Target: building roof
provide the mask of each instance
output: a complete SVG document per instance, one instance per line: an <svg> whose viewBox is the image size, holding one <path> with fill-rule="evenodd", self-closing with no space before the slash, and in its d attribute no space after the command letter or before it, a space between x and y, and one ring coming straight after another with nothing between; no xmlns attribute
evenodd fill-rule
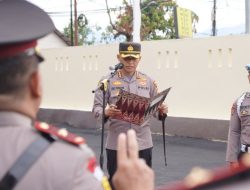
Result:
<svg viewBox="0 0 250 190"><path fill-rule="evenodd" d="M67 37L61 32L59 30L55 29L54 33L61 39L63 40L61 41L63 41L69 46L71 46L71 40Z"/></svg>

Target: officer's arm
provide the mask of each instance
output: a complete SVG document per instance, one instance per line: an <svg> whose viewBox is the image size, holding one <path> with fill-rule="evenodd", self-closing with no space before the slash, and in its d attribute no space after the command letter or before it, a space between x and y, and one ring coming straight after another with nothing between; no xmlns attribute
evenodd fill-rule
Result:
<svg viewBox="0 0 250 190"><path fill-rule="evenodd" d="M103 107L103 91L99 89L97 89L95 93L93 106L92 110L92 114L93 113L95 118L99 121L102 121ZM108 103L109 91L108 89L105 93L105 103L104 107L106 108L106 107ZM108 117L109 116L105 116L105 122L107 121Z"/></svg>
<svg viewBox="0 0 250 190"><path fill-rule="evenodd" d="M82 190L86 189L99 190L111 190L107 177L104 174L100 167L96 164L96 159L91 149L86 145L83 145L86 147L82 147L83 149L83 153L81 158L79 154L79 158L76 163L72 163L73 165L75 164L75 174L76 175L72 176L73 186L72 190Z"/></svg>
<svg viewBox="0 0 250 190"><path fill-rule="evenodd" d="M228 140L227 146L226 161L229 162L235 162L239 161L237 159L239 151L240 140L241 126L240 119L237 112L237 107L236 102L235 102L232 107L231 111L231 115L229 127Z"/></svg>

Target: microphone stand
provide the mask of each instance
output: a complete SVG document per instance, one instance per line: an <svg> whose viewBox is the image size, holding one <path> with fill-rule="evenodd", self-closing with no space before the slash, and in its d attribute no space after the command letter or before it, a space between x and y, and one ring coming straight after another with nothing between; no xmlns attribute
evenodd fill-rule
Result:
<svg viewBox="0 0 250 190"><path fill-rule="evenodd" d="M102 126L101 141L101 147L100 162L99 160L100 164L102 170L103 168L103 163L104 159L103 154L104 134L105 117L105 97L107 89L107 87L105 90L105 86L103 82L100 89L101 91L102 89L103 94L103 98L102 113L103 113L102 116Z"/></svg>
<svg viewBox="0 0 250 190"><path fill-rule="evenodd" d="M166 145L165 136L165 120L167 116L167 114L163 114L162 117L162 130L163 140L164 152L164 156L165 166L167 166L166 151L166 147L165 143Z"/></svg>
<svg viewBox="0 0 250 190"><path fill-rule="evenodd" d="M96 90L93 90L92 93L95 93L99 88L103 93L102 110L102 124L101 129L102 127L101 131L102 129L101 136L101 151L99 161L101 169L103 169L104 155L103 157L104 141L104 133L105 117L105 100L106 92L108 88L108 83L110 78L112 78L116 74L118 69L117 69L112 72L111 73L111 77L110 77L107 79L102 80Z"/></svg>

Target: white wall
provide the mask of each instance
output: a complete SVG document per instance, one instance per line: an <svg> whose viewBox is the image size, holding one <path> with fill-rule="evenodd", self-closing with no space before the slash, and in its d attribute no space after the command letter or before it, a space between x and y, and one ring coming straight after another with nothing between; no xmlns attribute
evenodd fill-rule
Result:
<svg viewBox="0 0 250 190"><path fill-rule="evenodd" d="M201 118L214 119L229 119L231 106L234 100L243 92L248 90L249 86L247 78L247 73L244 67L250 60L248 53L250 52L250 35L240 35L236 36L215 37L200 39L190 39L168 40L142 42L142 59L138 69L152 76L158 83L161 90L169 87L173 87L166 100L169 107L169 115L179 117ZM42 52L47 60L46 63L41 65L43 74L44 90L44 98L42 106L44 108L67 109L91 111L94 96L91 91L95 89L100 77L109 73L109 66L117 64L116 55L118 51L118 44L111 45L88 46L82 47L71 47L43 50Z"/></svg>
<svg viewBox="0 0 250 190"><path fill-rule="evenodd" d="M38 41L38 47L41 49L56 48L58 48L67 47L68 45L54 33L52 33L44 37L39 40Z"/></svg>

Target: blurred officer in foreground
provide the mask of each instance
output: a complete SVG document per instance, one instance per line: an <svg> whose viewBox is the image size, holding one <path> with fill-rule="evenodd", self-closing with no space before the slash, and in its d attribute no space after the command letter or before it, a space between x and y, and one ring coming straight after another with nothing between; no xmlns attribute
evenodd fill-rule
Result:
<svg viewBox="0 0 250 190"><path fill-rule="evenodd" d="M245 92L234 102L232 107L231 110L231 116L229 129L228 140L226 157L226 161L229 162L231 167L235 167L238 163L238 161L241 157L243 154L250 153L250 92ZM250 83L250 64L246 65L247 66L245 67L248 72L248 79Z"/></svg>
<svg viewBox="0 0 250 190"><path fill-rule="evenodd" d="M111 74L102 78L101 81L108 79L108 86L107 91L105 97L105 115L106 121L109 120L109 127L106 145L107 164L107 168L109 173L110 181L116 170L117 155L117 139L119 134L126 131L130 129L134 129L136 131L136 135L139 146L139 157L144 159L146 161L147 165L151 167L152 163L152 152L153 144L150 127L150 123L149 119L139 126L128 122L119 120L111 118L122 113L116 108L115 104L118 98L119 90L122 89L128 92L149 98L154 97L158 93L158 89L155 81L145 74L136 70L141 58L141 44L132 42L128 42L126 43L119 43L119 53L117 56L118 61L122 66L114 76ZM103 93L99 88L95 94L93 109L94 117L101 121L103 109ZM163 115L166 115L167 111L167 107L163 104L158 107L158 118L161 119Z"/></svg>
<svg viewBox="0 0 250 190"><path fill-rule="evenodd" d="M110 189L108 181L101 170L96 164L96 160L93 152L87 145L82 137L79 137L63 129L59 129L44 123L35 122L36 117L42 97L42 90L39 66L43 59L35 50L38 39L46 35L54 30L54 26L50 18L44 11L30 3L23 0L1 0L0 5L0 110L0 190L83 190ZM118 164L119 169L116 175L115 184L119 190L135 190L139 189L152 190L154 180L153 172L137 156L137 144L134 133L130 132L127 141L123 134L121 135L119 155L121 159ZM141 176L136 182L130 180L132 175ZM128 145L127 150L125 145L128 140ZM147 179L147 183L141 182ZM129 155L125 155L128 150Z"/></svg>
<svg viewBox="0 0 250 190"><path fill-rule="evenodd" d="M42 123L35 122L36 116L41 101L42 91L39 64L43 59L35 50L38 38L41 38L54 30L54 26L50 18L44 11L30 3L22 0L1 0L0 5L0 109L0 190L7 190L11 189L20 190L80 190L89 189L93 190L104 189L110 189L108 181L104 176L100 168L96 166L95 157L93 153L82 138L70 133L63 129L60 130L52 126Z"/></svg>
<svg viewBox="0 0 250 190"><path fill-rule="evenodd" d="M244 154L241 159L241 164L236 166L233 168L228 167L223 167L212 170L207 170L197 167L192 170L182 181L177 182L164 186L158 187L157 190L249 190L250 186L250 154Z"/></svg>

